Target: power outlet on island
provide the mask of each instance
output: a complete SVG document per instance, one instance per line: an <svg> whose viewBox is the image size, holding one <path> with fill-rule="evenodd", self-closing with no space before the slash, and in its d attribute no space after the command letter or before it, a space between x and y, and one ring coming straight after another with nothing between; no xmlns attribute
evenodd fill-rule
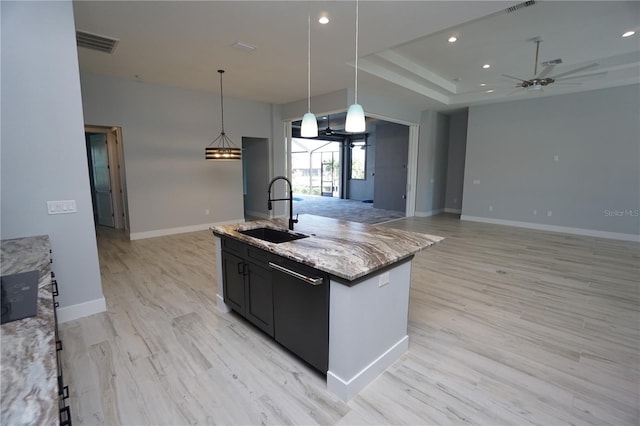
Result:
<svg viewBox="0 0 640 426"><path fill-rule="evenodd" d="M381 287L386 285L389 284L389 280L390 276L389 277L389 272L384 272L386 273L382 273L379 277L379 281L378 286Z"/></svg>

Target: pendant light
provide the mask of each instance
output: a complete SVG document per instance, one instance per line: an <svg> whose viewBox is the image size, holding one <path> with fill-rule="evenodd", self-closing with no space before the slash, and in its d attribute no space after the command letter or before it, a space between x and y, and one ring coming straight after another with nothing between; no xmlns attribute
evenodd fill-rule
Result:
<svg viewBox="0 0 640 426"><path fill-rule="evenodd" d="M206 160L214 161L237 160L241 160L241 149L236 147L230 139L226 135L224 128L224 110L222 84L222 74L226 71L222 70L218 70L220 77L220 91L221 113L221 133L216 139L212 141L210 145L205 148L205 156Z"/></svg>
<svg viewBox="0 0 640 426"><path fill-rule="evenodd" d="M359 2L356 0L356 11L355 34L355 81L354 104L350 105L348 109L345 126L345 131L353 133L360 133L366 131L366 125L364 112L362 106L358 104L357 94L358 90L357 80L358 66L358 35L359 13Z"/></svg>
<svg viewBox="0 0 640 426"><path fill-rule="evenodd" d="M304 115L302 120L301 129L301 137L318 137L318 129L317 120L314 114L310 110L310 78L311 56L310 52L311 46L310 33L311 35L310 26L310 16L308 16L308 111Z"/></svg>

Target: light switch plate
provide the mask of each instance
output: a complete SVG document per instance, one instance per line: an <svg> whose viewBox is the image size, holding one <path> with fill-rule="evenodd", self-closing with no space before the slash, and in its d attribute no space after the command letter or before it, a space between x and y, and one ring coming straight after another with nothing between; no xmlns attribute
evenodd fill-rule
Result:
<svg viewBox="0 0 640 426"><path fill-rule="evenodd" d="M73 213L77 212L75 200L63 200L61 201L47 201L47 209L49 215L60 214L66 214Z"/></svg>

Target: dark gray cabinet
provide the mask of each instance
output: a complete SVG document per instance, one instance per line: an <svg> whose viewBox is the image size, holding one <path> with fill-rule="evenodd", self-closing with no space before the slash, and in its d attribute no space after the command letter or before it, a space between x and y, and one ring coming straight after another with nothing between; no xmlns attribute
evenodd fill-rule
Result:
<svg viewBox="0 0 640 426"><path fill-rule="evenodd" d="M268 260L265 252L257 249L249 248L232 240L223 240L222 263L224 294L224 300L226 304L269 335L274 337L273 314L273 304L271 272L268 268Z"/></svg>
<svg viewBox="0 0 640 426"><path fill-rule="evenodd" d="M234 239L222 238L222 262L224 301L228 306L275 339L279 343L317 369L324 373L328 371L329 287L329 278L327 274L243 243ZM305 281L305 277L313 278Z"/></svg>

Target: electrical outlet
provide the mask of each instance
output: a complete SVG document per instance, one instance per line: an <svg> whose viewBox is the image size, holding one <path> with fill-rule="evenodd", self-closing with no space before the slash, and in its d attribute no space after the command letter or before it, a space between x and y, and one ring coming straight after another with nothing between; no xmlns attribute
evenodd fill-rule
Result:
<svg viewBox="0 0 640 426"><path fill-rule="evenodd" d="M535 208L532 213L534 214L532 215L537 215L537 211Z"/></svg>
<svg viewBox="0 0 640 426"><path fill-rule="evenodd" d="M558 162L559 161L559 157L558 155L554 155L554 161Z"/></svg>
<svg viewBox="0 0 640 426"><path fill-rule="evenodd" d="M493 210L493 206L491 205L489 205L489 211L492 212Z"/></svg>
<svg viewBox="0 0 640 426"><path fill-rule="evenodd" d="M480 184L480 180L478 179L474 179L473 182L474 185Z"/></svg>
<svg viewBox="0 0 640 426"><path fill-rule="evenodd" d="M378 286L381 287L386 285L389 284L389 280L390 276L389 277L389 272L385 272L379 276L379 282Z"/></svg>
<svg viewBox="0 0 640 426"><path fill-rule="evenodd" d="M552 211L548 210L550 211L547 211L547 216L550 217L552 216Z"/></svg>
<svg viewBox="0 0 640 426"><path fill-rule="evenodd" d="M209 215L210 214L210 210L209 209L205 209L205 215Z"/></svg>

